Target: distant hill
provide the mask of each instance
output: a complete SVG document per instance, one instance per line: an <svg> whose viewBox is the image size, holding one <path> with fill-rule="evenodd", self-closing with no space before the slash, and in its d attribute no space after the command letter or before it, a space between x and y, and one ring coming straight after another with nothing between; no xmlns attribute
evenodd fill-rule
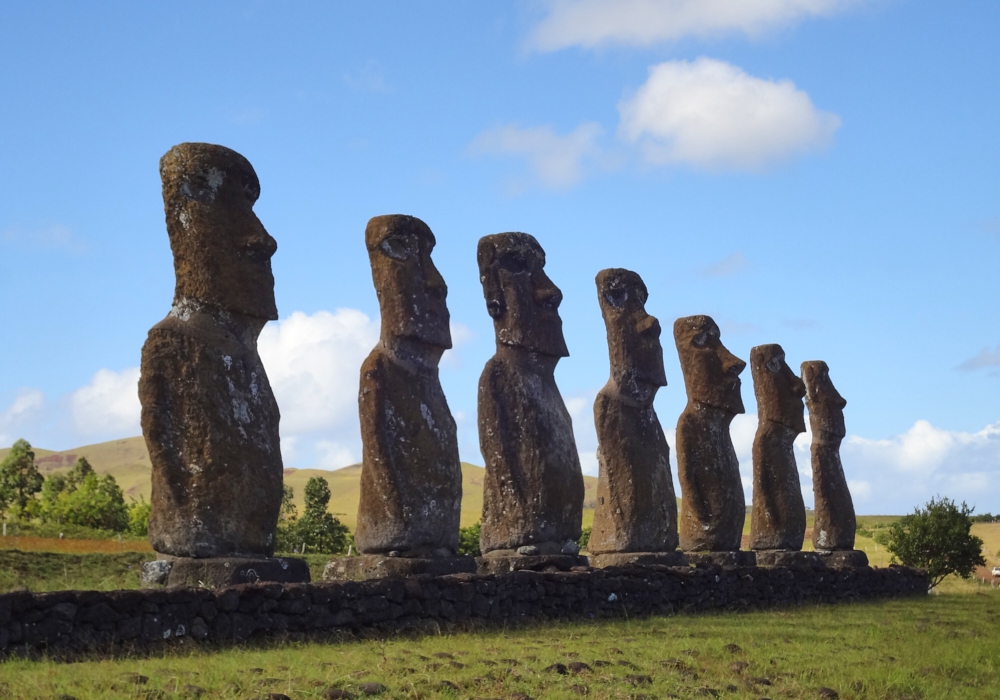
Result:
<svg viewBox="0 0 1000 700"><path fill-rule="evenodd" d="M68 471L80 456L85 457L98 474L111 473L128 498L150 500L151 464L143 437L133 437L56 452L35 448L36 462L41 473L45 476ZM284 483L293 488L300 515L304 508L304 488L309 478L319 475L328 481L332 495L329 510L354 531L359 497L361 465L357 464L333 471L289 468L284 470ZM471 525L481 518L484 468L462 462L463 481L462 526ZM597 483L596 477L585 476L585 493L584 526L591 526ZM5 457L9 449L0 449L0 461Z"/></svg>

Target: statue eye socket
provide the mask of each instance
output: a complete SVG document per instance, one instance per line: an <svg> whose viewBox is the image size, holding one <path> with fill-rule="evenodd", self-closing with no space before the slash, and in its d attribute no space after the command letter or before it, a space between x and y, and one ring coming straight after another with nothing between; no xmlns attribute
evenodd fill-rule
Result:
<svg viewBox="0 0 1000 700"><path fill-rule="evenodd" d="M521 257L513 255L507 255L500 258L499 263L500 268L509 272L516 273L521 273L527 271L527 262Z"/></svg>
<svg viewBox="0 0 1000 700"><path fill-rule="evenodd" d="M773 373L778 373L781 369L783 362L783 357L777 356L770 359L766 364L767 369Z"/></svg>
<svg viewBox="0 0 1000 700"><path fill-rule="evenodd" d="M693 339L692 344L696 347L703 347L707 344L708 338L708 334L704 332L697 334Z"/></svg>
<svg viewBox="0 0 1000 700"><path fill-rule="evenodd" d="M604 298L608 304L616 308L620 308L624 306L629 297L628 290L622 287L614 287L607 289L604 293Z"/></svg>
<svg viewBox="0 0 1000 700"><path fill-rule="evenodd" d="M396 260L403 260L416 254L418 246L415 237L411 236L391 236L383 240L380 246L381 250L389 257Z"/></svg>

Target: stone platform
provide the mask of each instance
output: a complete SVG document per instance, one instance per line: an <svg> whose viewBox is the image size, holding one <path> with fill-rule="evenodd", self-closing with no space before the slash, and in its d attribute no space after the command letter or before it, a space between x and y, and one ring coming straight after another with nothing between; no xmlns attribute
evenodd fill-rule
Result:
<svg viewBox="0 0 1000 700"><path fill-rule="evenodd" d="M516 571L537 571L542 572L571 571L578 567L588 567L588 558L584 556L563 554L539 554L540 555L485 556L477 558L478 570L479 575L504 574Z"/></svg>
<svg viewBox="0 0 1000 700"><path fill-rule="evenodd" d="M820 556L827 567L834 568L845 568L867 566L869 565L868 557L864 551L856 550L834 550L832 551L816 551Z"/></svg>
<svg viewBox="0 0 1000 700"><path fill-rule="evenodd" d="M756 552L758 566L765 567L808 566L824 566L825 564L822 556L816 552L808 551L784 550L761 550Z"/></svg>
<svg viewBox="0 0 1000 700"><path fill-rule="evenodd" d="M249 583L310 583L310 573L306 561L296 558L260 558L238 557L203 558L163 557L154 561L144 564L141 576L143 585L186 586L216 588Z"/></svg>
<svg viewBox="0 0 1000 700"><path fill-rule="evenodd" d="M731 566L752 567L758 565L755 551L712 551L684 552L689 564L696 566L712 565L717 566Z"/></svg>
<svg viewBox="0 0 1000 700"><path fill-rule="evenodd" d="M671 567L684 566L690 564L684 552L675 551L671 552L635 552L590 554L589 563L592 568L599 568L633 566L667 566Z"/></svg>
<svg viewBox="0 0 1000 700"><path fill-rule="evenodd" d="M475 557L465 556L416 558L406 557L393 557L381 555L359 555L333 558L324 568L323 579L327 581L346 580L357 581L372 579L402 577L426 574L437 576L461 573L476 573L477 565Z"/></svg>

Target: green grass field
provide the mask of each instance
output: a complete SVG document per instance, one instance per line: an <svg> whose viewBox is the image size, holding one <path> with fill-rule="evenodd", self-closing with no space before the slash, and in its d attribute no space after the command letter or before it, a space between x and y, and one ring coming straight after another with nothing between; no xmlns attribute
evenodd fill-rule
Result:
<svg viewBox="0 0 1000 700"><path fill-rule="evenodd" d="M986 595L940 595L881 603L787 609L762 612L537 625L514 629L407 638L348 640L336 643L274 643L223 650L185 648L148 658L124 658L64 664L45 660L0 662L0 698L78 698L172 697L265 698L276 692L294 699L321 698L331 686L360 696L367 684L382 684L384 698L615 698L750 698L910 700L996 698L1000 666L996 627L1000 620L1000 592ZM563 663L566 674L549 667Z"/></svg>

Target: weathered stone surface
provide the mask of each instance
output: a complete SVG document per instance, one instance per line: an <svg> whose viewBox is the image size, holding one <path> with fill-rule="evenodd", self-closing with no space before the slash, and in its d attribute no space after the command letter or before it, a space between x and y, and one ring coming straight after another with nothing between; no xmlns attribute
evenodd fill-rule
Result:
<svg viewBox="0 0 1000 700"><path fill-rule="evenodd" d="M686 552L725 552L740 550L745 513L745 501L737 458L729 430L733 417L744 412L739 375L747 364L733 355L722 345L718 326L709 316L699 315L676 319L674 326L674 336L686 388L687 404L677 423L676 437L678 473L682 496L679 530L680 546Z"/></svg>
<svg viewBox="0 0 1000 700"><path fill-rule="evenodd" d="M808 408L812 435L811 454L815 515L812 541L816 550L854 550L856 531L856 516L840 457L840 446L846 432L843 410L847 403L837 391L829 377L829 369L826 363L821 361L802 362L801 369L806 388L806 404Z"/></svg>
<svg viewBox="0 0 1000 700"><path fill-rule="evenodd" d="M824 558L819 553L806 551L777 549L778 550L761 550L756 552L756 558L757 566L766 567L809 566L825 566Z"/></svg>
<svg viewBox="0 0 1000 700"><path fill-rule="evenodd" d="M605 269L597 274L598 298L606 326L611 368L611 378L598 394L593 408L598 442L599 477L593 526L588 549L593 554L620 552L669 552L676 550L678 542L676 501L669 464L669 449L653 405L657 390L666 384L658 320L645 312L647 289L638 274L624 269Z"/></svg>
<svg viewBox="0 0 1000 700"><path fill-rule="evenodd" d="M569 571L577 567L588 567L588 557L562 554L486 556L477 558L478 570L479 575L496 575L518 571Z"/></svg>
<svg viewBox="0 0 1000 700"><path fill-rule="evenodd" d="M251 209L259 194L258 178L248 160L228 148L208 144L186 143L173 147L160 161L167 228L174 257L176 288L172 311L151 330L142 351L139 397L142 405L142 428L152 464L152 488L149 539L156 552L182 557L217 557L231 554L269 556L273 551L283 478L278 428L279 411L257 351L256 339L267 320L277 319L270 260L277 246Z"/></svg>
<svg viewBox="0 0 1000 700"><path fill-rule="evenodd" d="M757 560L756 552L750 551L743 551L734 550L730 551L700 551L696 552L688 551L684 553L690 564L696 566L736 566L749 567L756 566Z"/></svg>
<svg viewBox="0 0 1000 700"><path fill-rule="evenodd" d="M436 239L425 223L411 216L394 215L371 218L364 233L380 307L382 328L380 341L362 365L359 398L363 453L359 506L355 543L363 554L397 554L414 557L454 556L457 552L462 490L462 479L455 424L439 381L438 364L443 352L451 346L446 284L430 258Z"/></svg>
<svg viewBox="0 0 1000 700"><path fill-rule="evenodd" d="M833 551L823 551L817 552L822 558L826 566L832 568L849 568L867 566L869 565L868 557L864 551L856 550L837 550Z"/></svg>
<svg viewBox="0 0 1000 700"><path fill-rule="evenodd" d="M593 554L588 557L590 566L597 568L639 566L686 566L690 563L684 552L676 551L666 552L612 552L600 554Z"/></svg>
<svg viewBox="0 0 1000 700"><path fill-rule="evenodd" d="M477 569L476 558L468 556L431 557L427 558L401 557L393 557L377 555L363 555L332 558L324 568L323 580L359 580L425 575L439 576L461 573L475 573Z"/></svg>
<svg viewBox="0 0 1000 700"><path fill-rule="evenodd" d="M481 238L477 255L487 309L494 322L497 350L484 369L479 382L478 415L480 443L486 464L481 544L482 552L536 545L544 552L561 552L566 543L575 543L581 532L584 485L570 417L554 380L554 369L560 358L568 355L558 310L563 295L544 272L545 254L536 240L526 233L502 233Z"/></svg>
<svg viewBox="0 0 1000 700"><path fill-rule="evenodd" d="M140 577L140 585L146 587L162 585L166 585L171 567L171 563L163 559L157 559L157 560L146 562L141 566Z"/></svg>
<svg viewBox="0 0 1000 700"><path fill-rule="evenodd" d="M242 584L265 583L299 583L311 581L308 565L304 560L296 558L264 558L223 557L219 558L179 558L172 560L166 586L203 586L214 588Z"/></svg>
<svg viewBox="0 0 1000 700"><path fill-rule="evenodd" d="M759 422L753 445L753 502L751 518L750 548L754 550L800 550L804 539L806 517L793 447L796 436L805 431L802 400L805 394L804 384L787 365L781 345L769 344L751 348L751 368L758 408Z"/></svg>

